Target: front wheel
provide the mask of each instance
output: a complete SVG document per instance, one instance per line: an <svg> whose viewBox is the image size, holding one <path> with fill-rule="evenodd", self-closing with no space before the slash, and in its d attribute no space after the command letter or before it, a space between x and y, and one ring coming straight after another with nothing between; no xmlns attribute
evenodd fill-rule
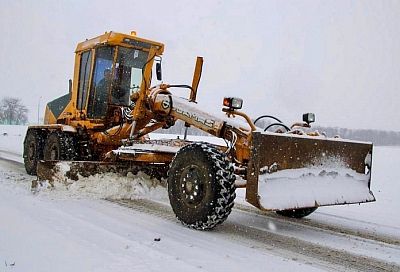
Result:
<svg viewBox="0 0 400 272"><path fill-rule="evenodd" d="M168 174L168 190L170 202L173 210L178 219L185 225L191 228L204 230L213 228L227 219L234 204L235 195L235 176L233 172L233 166L225 154L212 145L207 143L193 143L182 148L176 155L170 167Z"/></svg>
<svg viewBox="0 0 400 272"><path fill-rule="evenodd" d="M292 209L286 210L276 211L276 213L282 216L293 218L302 218L309 215L314 212L317 208L318 207L311 207L313 208L308 208Z"/></svg>

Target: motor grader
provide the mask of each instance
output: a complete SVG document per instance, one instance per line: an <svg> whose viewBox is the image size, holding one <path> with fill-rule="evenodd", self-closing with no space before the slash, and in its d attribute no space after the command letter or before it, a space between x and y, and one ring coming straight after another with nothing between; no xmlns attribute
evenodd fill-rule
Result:
<svg viewBox="0 0 400 272"><path fill-rule="evenodd" d="M151 87L153 71L161 81L161 63L164 44L137 37L135 33L127 34L107 32L102 35L78 44L75 53L74 75L67 94L47 104L45 112L44 125L29 126L24 143L24 159L26 171L41 178L46 178L54 172L61 161L67 161L71 168L68 173L80 174L90 169L95 172L101 169L119 168L155 171L166 179L171 206L177 217L184 225L197 229L210 229L221 223L228 217L234 204L235 190L239 188L245 189L246 201L260 209L275 211L284 216L300 218L311 213L320 206L369 202L375 200L370 188L372 157L372 144L328 137L306 129L314 119L314 114L303 114L303 121L288 127L274 116L264 115L254 121L241 111L243 101L239 98L227 97L223 99L222 118L204 111L196 102L203 61L201 57L197 57L192 85L160 84ZM151 132L173 126L178 119L184 122L186 127L192 126L215 137L222 138L226 144L222 146L204 142L187 141L185 132L183 139L155 140L148 137ZM188 98L182 98L174 94L175 88L188 88ZM263 117L274 121L264 129L256 125Z"/></svg>

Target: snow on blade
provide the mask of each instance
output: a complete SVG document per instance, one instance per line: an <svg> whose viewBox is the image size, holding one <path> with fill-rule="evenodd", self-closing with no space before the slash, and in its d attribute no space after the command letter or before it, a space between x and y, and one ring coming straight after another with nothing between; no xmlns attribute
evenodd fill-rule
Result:
<svg viewBox="0 0 400 272"><path fill-rule="evenodd" d="M345 204L374 201L375 199L368 185L370 178L369 174L365 175L344 167L334 168L330 168L306 167L308 168L290 169L283 170L273 173L264 173L259 176L259 192L261 205L266 209L280 210L307 207L341 204Z"/></svg>

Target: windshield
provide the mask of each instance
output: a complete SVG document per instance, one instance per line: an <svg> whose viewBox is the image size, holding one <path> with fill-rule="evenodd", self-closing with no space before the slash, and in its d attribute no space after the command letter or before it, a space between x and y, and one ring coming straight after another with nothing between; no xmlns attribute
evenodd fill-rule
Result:
<svg viewBox="0 0 400 272"><path fill-rule="evenodd" d="M142 80L142 70L143 69L148 57L148 52L141 51L137 49L120 47L119 46L117 59L115 64L114 77L112 91L111 102L112 104L128 106L130 101L129 100L131 93L139 91Z"/></svg>

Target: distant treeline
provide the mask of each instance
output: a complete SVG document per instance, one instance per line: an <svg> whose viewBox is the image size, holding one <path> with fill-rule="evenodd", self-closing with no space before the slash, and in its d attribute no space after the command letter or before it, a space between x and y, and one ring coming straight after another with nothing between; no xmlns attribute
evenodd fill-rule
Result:
<svg viewBox="0 0 400 272"><path fill-rule="evenodd" d="M372 142L376 145L381 146L400 146L400 132L396 131L389 131L366 129L352 129L332 127L328 127L312 126L312 129L324 134L329 137L338 136L342 138L363 141L367 141ZM168 129L161 129L157 131L157 133L176 134L183 136L185 129L184 122L180 121L176 121L176 125ZM188 135L210 136L211 135L193 127L188 128ZM260 127L264 127L263 125Z"/></svg>
<svg viewBox="0 0 400 272"><path fill-rule="evenodd" d="M28 110L26 106L22 104L21 100L20 98L10 97L6 97L1 99L0 104L0 124L11 125L23 125L27 123L28 121Z"/></svg>
<svg viewBox="0 0 400 272"><path fill-rule="evenodd" d="M337 135L343 138L362 141L367 141L372 142L376 145L383 146L400 146L400 132L396 131L390 131L367 129L352 129L332 127L313 127L320 132L325 132L328 137L332 137Z"/></svg>

